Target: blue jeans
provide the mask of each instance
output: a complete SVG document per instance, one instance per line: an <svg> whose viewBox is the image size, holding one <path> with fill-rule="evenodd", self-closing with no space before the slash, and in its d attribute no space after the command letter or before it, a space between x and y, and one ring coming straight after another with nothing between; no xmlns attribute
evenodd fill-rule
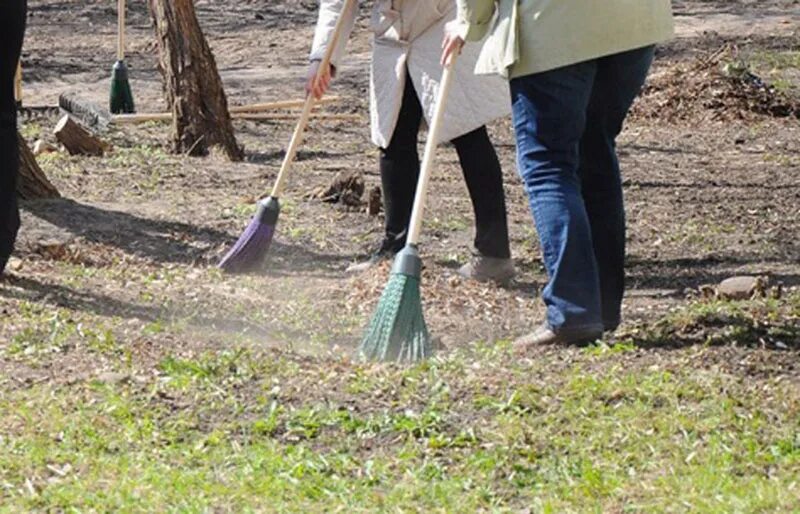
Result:
<svg viewBox="0 0 800 514"><path fill-rule="evenodd" d="M621 175L616 150L616 140L632 103L642 87L653 58L655 49L651 46L583 62L557 69L513 79L510 84L518 155L518 168L527 193L539 237L549 281L543 291L543 299L547 307L547 325L558 334L579 336L614 329L619 325L624 286L625 220Z"/></svg>

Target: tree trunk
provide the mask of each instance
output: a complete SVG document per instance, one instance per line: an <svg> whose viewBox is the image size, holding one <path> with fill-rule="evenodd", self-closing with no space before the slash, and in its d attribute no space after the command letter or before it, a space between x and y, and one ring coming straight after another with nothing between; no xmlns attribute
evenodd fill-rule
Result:
<svg viewBox="0 0 800 514"><path fill-rule="evenodd" d="M21 199L28 200L54 198L61 197L58 191L52 184L43 173L30 149L24 139L18 133L17 137L20 156L20 160L19 177L17 187L17 194Z"/></svg>
<svg viewBox="0 0 800 514"><path fill-rule="evenodd" d="M173 118L173 148L175 152L206 156L210 147L220 146L230 160L237 161L243 159L243 152L236 142L223 86L212 54L199 25L192 0L149 0L151 14L154 22L160 57L160 67L164 80L165 97Z"/></svg>

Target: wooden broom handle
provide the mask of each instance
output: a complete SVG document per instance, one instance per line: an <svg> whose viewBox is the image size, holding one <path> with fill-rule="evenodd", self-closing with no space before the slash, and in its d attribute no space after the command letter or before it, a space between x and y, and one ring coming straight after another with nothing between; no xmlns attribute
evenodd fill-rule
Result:
<svg viewBox="0 0 800 514"><path fill-rule="evenodd" d="M273 198L278 198L282 192L283 188L288 177L288 173L297 151L302 141L303 133L308 123L311 113L316 101L313 94L308 94L300 117L293 134L279 173L273 188L270 194ZM346 15L355 4L355 0L346 0L337 20L335 27L318 70L322 71L328 69L335 49L338 43L343 27L345 23ZM319 71L315 79L315 81L319 79ZM260 196L266 196L266 193Z"/></svg>
<svg viewBox="0 0 800 514"><path fill-rule="evenodd" d="M17 68L15 73L14 86L14 92L15 100L17 104L21 105L23 100L22 79L22 69L21 58L17 64Z"/></svg>
<svg viewBox="0 0 800 514"><path fill-rule="evenodd" d="M126 0L118 0L118 37L117 60L120 61L124 60L125 54L125 49L124 45L125 41L125 32Z"/></svg>
<svg viewBox="0 0 800 514"><path fill-rule="evenodd" d="M418 244L420 236L428 187L433 167L435 154L441 129L446 102L452 79L452 72L457 56L453 54L444 68L438 94L437 102L435 107L428 134L414 201L407 239L407 244L414 245Z"/></svg>

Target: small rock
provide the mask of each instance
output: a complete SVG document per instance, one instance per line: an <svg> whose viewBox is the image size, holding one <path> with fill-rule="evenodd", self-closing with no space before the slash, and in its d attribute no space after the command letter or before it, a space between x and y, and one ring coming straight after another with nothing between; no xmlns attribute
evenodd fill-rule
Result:
<svg viewBox="0 0 800 514"><path fill-rule="evenodd" d="M19 271L22 269L23 265L23 261L20 259L15 257L11 257L8 262L7 265L7 269L11 270L12 271Z"/></svg>
<svg viewBox="0 0 800 514"><path fill-rule="evenodd" d="M33 148L33 155L38 156L45 153L50 153L58 151L56 147L40 139L34 143Z"/></svg>
<svg viewBox="0 0 800 514"><path fill-rule="evenodd" d="M438 353L445 353L456 346L454 338L450 336L447 335L443 336L436 336L432 338L432 343L434 350Z"/></svg>
<svg viewBox="0 0 800 514"><path fill-rule="evenodd" d="M780 341L777 341L775 344L776 348L780 350L787 350L790 348L786 344Z"/></svg>
<svg viewBox="0 0 800 514"><path fill-rule="evenodd" d="M708 284L704 284L699 287L698 290L701 297L708 300L716 297L718 291L713 286Z"/></svg>
<svg viewBox="0 0 800 514"><path fill-rule="evenodd" d="M68 253L68 242L57 240L47 240L39 242L36 246L35 252L48 259L55 260L64 260Z"/></svg>
<svg viewBox="0 0 800 514"><path fill-rule="evenodd" d="M717 289L717 293L720 298L731 300L742 300L751 298L757 295L763 295L766 289L767 282L765 278L752 276L735 276L727 279L720 283Z"/></svg>

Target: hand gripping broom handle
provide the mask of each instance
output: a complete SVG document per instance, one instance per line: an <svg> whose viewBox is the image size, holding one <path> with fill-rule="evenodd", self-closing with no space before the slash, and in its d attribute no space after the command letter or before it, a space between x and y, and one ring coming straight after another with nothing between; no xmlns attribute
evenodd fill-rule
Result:
<svg viewBox="0 0 800 514"><path fill-rule="evenodd" d="M452 78L452 72L456 59L456 54L452 54L444 69L439 89L437 101L427 138L412 214L407 239L407 244L416 246L419 241L427 194L427 190L433 166L434 159L448 94Z"/></svg>
<svg viewBox="0 0 800 514"><path fill-rule="evenodd" d="M279 173L270 195L274 198L278 198L282 192L285 182L288 177L288 173L296 155L297 150L302 141L303 133L308 123L311 113L316 101L313 94L308 94L300 117L293 134ZM319 72L324 73L330 65L333 53L338 43L345 21L347 12L354 7L356 0L345 0L342 10L339 16L327 48L321 61L315 81L319 79ZM261 196L267 196L266 193Z"/></svg>
<svg viewBox="0 0 800 514"><path fill-rule="evenodd" d="M126 5L126 0L118 0L118 37L117 58L118 62L124 60L125 52L124 43L125 45L125 27Z"/></svg>

